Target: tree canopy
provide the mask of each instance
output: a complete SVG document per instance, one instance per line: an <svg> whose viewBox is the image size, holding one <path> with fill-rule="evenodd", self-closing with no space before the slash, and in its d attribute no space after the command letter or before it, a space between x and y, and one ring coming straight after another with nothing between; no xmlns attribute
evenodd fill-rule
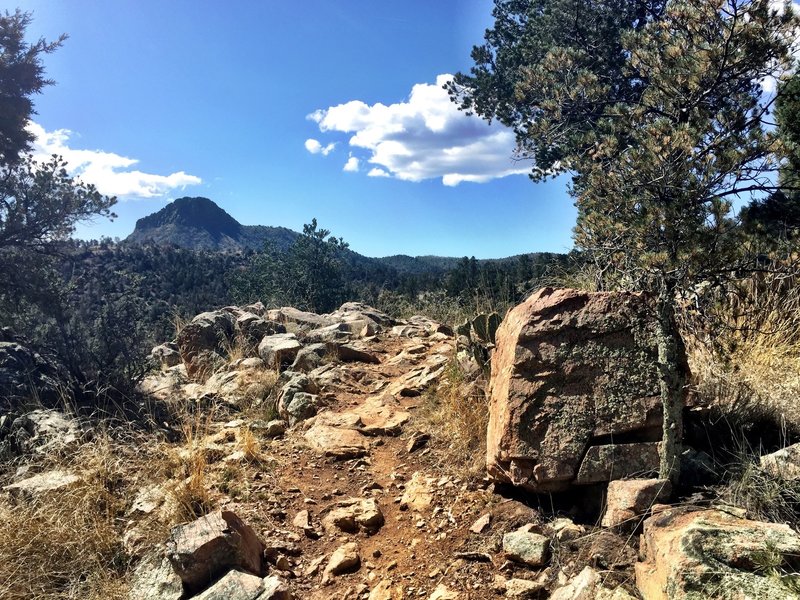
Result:
<svg viewBox="0 0 800 600"><path fill-rule="evenodd" d="M63 34L54 43L41 39L32 44L26 41L25 32L31 21L31 15L18 9L13 13L6 12L0 16L0 163L14 163L21 154L28 150L33 139L32 135L26 127L34 112L32 96L41 92L44 87L53 84L52 80L46 78L42 57L56 50L67 37Z"/></svg>

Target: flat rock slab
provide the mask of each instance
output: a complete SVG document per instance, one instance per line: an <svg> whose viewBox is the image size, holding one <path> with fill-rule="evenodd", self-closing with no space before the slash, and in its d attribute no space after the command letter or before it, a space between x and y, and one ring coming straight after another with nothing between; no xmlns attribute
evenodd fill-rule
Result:
<svg viewBox="0 0 800 600"><path fill-rule="evenodd" d="M327 456L342 460L363 456L367 454L369 447L367 438L355 430L335 427L314 423L304 435L305 440L312 449Z"/></svg>
<svg viewBox="0 0 800 600"><path fill-rule="evenodd" d="M68 489L81 481L80 477L76 474L60 470L55 470L32 476L15 483L8 485L3 488L13 498L17 500L33 500L44 495L55 492Z"/></svg>
<svg viewBox="0 0 800 600"><path fill-rule="evenodd" d="M400 433L403 426L410 420L410 414L400 408L398 403L390 396L369 397L360 408L355 411L363 424L361 431L366 435L396 435Z"/></svg>
<svg viewBox="0 0 800 600"><path fill-rule="evenodd" d="M644 561L635 565L637 587L644 600L693 600L701 598L714 598L722 600L757 599L784 599L797 598L797 593L789 588L780 577L772 576L763 569L765 557L779 564L800 554L800 535L787 525L746 520L718 510L701 511L677 508L661 512L645 521L640 552Z"/></svg>
<svg viewBox="0 0 800 600"><path fill-rule="evenodd" d="M192 600L290 600L290 595L286 583L276 577L263 578L238 571L230 571L212 586L202 593L196 596Z"/></svg>

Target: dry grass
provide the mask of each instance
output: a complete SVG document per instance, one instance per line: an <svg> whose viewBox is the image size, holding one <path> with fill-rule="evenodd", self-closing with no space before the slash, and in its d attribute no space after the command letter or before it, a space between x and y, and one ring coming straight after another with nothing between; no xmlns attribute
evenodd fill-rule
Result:
<svg viewBox="0 0 800 600"><path fill-rule="evenodd" d="M438 387L427 392L420 416L422 427L431 433L433 438L444 445L444 457L441 468L459 476L480 476L485 470L486 436L488 421L488 399L483 390L483 380L477 375L469 377L454 357L448 365Z"/></svg>
<svg viewBox="0 0 800 600"><path fill-rule="evenodd" d="M171 487L171 492L177 503L177 510L173 517L176 522L190 521L209 513L213 508L213 501L209 492L210 485L208 479L209 466L206 453L205 440L212 427L214 410L203 414L186 415L182 425L184 444L177 452L175 461L177 467L175 474L178 482Z"/></svg>
<svg viewBox="0 0 800 600"><path fill-rule="evenodd" d="M800 529L800 481L774 475L760 468L757 453L749 448L743 451L732 461L725 485L720 492L720 498L731 505L745 509L748 517L755 520L779 523L787 523L797 530Z"/></svg>
<svg viewBox="0 0 800 600"><path fill-rule="evenodd" d="M0 517L5 525L0 528L0 597L7 599L24 599L77 598L97 599L118 596L126 588L123 579L127 565L127 558L122 546L118 524L125 507L120 491L130 466L107 436L102 435L84 446L70 460L59 465L80 475L81 481L65 490L52 491L33 500L21 500L15 505L0 501Z"/></svg>
<svg viewBox="0 0 800 600"><path fill-rule="evenodd" d="M243 452L246 460L254 462L259 462L262 458L262 449L260 443L249 427L244 426L239 428L237 439L239 449Z"/></svg>
<svg viewBox="0 0 800 600"><path fill-rule="evenodd" d="M691 367L700 396L740 420L767 420L800 432L800 406L797 402L800 392L800 288L797 279L773 276L741 280L731 287L727 296L715 298L711 308L712 324L703 328L690 326L686 337Z"/></svg>
<svg viewBox="0 0 800 600"><path fill-rule="evenodd" d="M243 388L242 399L239 406L245 413L250 412L254 409L261 411L267 410L264 406L272 403L266 401L272 396L275 391L280 375L278 370L263 370L245 371L239 376L245 378Z"/></svg>

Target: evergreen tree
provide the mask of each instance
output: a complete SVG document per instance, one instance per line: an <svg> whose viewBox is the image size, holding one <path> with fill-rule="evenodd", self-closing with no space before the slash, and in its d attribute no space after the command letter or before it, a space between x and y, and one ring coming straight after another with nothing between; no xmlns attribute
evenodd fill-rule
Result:
<svg viewBox="0 0 800 600"><path fill-rule="evenodd" d="M579 213L575 236L578 246L595 255L617 275L617 283L651 292L657 298L661 395L664 411L661 477L677 478L682 424L683 372L680 365L680 338L673 320L678 294L705 278L722 279L734 269L745 267L735 236L731 198L768 192L775 188L768 175L777 168L778 135L766 125L773 98L762 94L761 81L792 67L790 49L798 23L791 10L776 11L768 0L672 0L665 2L610 0L587 3L580 0L495 0L495 27L486 32L486 44L472 50L476 65L470 75L458 74L448 89L461 106L488 118L497 118L515 129L520 155L534 160L532 177L541 178L564 171L573 173L572 191Z"/></svg>

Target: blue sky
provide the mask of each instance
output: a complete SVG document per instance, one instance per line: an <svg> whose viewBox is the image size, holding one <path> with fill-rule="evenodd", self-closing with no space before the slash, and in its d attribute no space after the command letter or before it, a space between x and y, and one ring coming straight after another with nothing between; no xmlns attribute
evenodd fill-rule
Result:
<svg viewBox="0 0 800 600"><path fill-rule="evenodd" d="M63 31L70 36L62 48L46 58L47 74L58 82L36 98L37 152L63 154L81 177L119 198L116 222L99 221L79 229L79 237L127 236L137 219L184 195L208 196L244 224L282 225L299 231L313 217L357 251L374 257L394 254L499 257L525 252L569 250L575 213L563 179L535 185L523 173L526 166L512 160L513 140L508 130L454 112L440 88L447 74L470 68L469 51L492 21L490 0L395 1L341 0L203 2L184 0L157 1L23 0L19 7L34 14L28 37L54 38Z"/></svg>

